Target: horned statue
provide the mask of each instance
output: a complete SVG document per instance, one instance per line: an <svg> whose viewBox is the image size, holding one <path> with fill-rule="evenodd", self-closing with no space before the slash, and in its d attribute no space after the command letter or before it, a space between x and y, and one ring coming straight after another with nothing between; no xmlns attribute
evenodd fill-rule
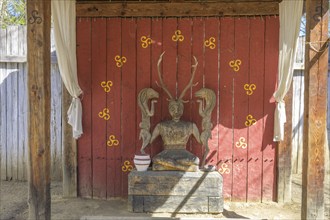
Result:
<svg viewBox="0 0 330 220"><path fill-rule="evenodd" d="M211 89L203 88L196 92L195 95L199 100L199 113L202 118L202 132L200 133L195 123L181 120L184 109L184 102L183 98L186 92L193 86L193 82L198 64L196 57L194 57L194 63L192 66L192 74L189 82L183 90L178 98L174 98L166 86L161 75L160 67L164 53L164 51L160 56L157 65L159 81L160 86L169 97L169 103L168 108L172 119L170 120L163 121L157 124L151 134L150 131L150 119L154 114L154 106L159 96L158 92L151 88L142 89L139 93L138 98L138 104L141 110L142 116L142 120L140 124L140 138L142 141L141 153L145 155L145 148L155 140L159 135L162 138L164 150L152 158L152 170L168 170L191 171L198 171L200 167L204 168L206 157L209 151L208 141L211 137L211 132L212 126L211 119L211 115L216 103L216 95ZM205 149L201 163L198 157L186 150L186 145L191 135L201 144L205 147ZM149 101L151 106L149 107Z"/></svg>

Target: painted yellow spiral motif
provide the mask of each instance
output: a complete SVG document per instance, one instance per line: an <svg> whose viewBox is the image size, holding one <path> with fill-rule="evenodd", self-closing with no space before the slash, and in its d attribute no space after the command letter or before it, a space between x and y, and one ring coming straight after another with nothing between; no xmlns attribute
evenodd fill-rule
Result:
<svg viewBox="0 0 330 220"><path fill-rule="evenodd" d="M209 40L205 40L204 45L205 47L209 47L211 49L215 49L216 46L215 42L215 38L214 37L210 37Z"/></svg>
<svg viewBox="0 0 330 220"><path fill-rule="evenodd" d="M174 41L178 41L182 42L184 40L184 36L182 35L181 30L176 30L173 36L172 37L173 42Z"/></svg>
<svg viewBox="0 0 330 220"><path fill-rule="evenodd" d="M245 126L247 126L247 127L252 125L256 123L256 118L255 120L251 114L250 114L246 117Z"/></svg>
<svg viewBox="0 0 330 220"><path fill-rule="evenodd" d="M240 68L240 66L242 63L242 61L238 59L234 60L232 60L229 62L229 66L232 67L235 72L238 72Z"/></svg>
<svg viewBox="0 0 330 220"><path fill-rule="evenodd" d="M245 84L244 86L244 90L246 90L246 94L248 95L252 95L254 90L256 90L256 85L254 84Z"/></svg>
<svg viewBox="0 0 330 220"><path fill-rule="evenodd" d="M222 163L222 164L219 170L218 171L219 173L224 174L229 174L230 172L230 168L227 167L229 166L225 163Z"/></svg>
<svg viewBox="0 0 330 220"><path fill-rule="evenodd" d="M100 85L101 85L101 88L102 86L105 92L110 92L111 88L112 84L113 85L112 81L108 80L110 81L102 81Z"/></svg>
<svg viewBox="0 0 330 220"><path fill-rule="evenodd" d="M125 164L122 166L122 171L124 172L128 172L132 170L133 168L133 166L129 163L131 162L127 160L123 163Z"/></svg>
<svg viewBox="0 0 330 220"><path fill-rule="evenodd" d="M244 137L240 137L239 142L238 140L235 144L237 148L242 148L243 149L247 148L247 144L245 138Z"/></svg>
<svg viewBox="0 0 330 220"><path fill-rule="evenodd" d="M152 41L150 37L142 36L141 39L141 44L142 48L147 48L152 42Z"/></svg>
<svg viewBox="0 0 330 220"><path fill-rule="evenodd" d="M108 141L107 142L107 146L111 147L114 146L118 146L119 145L119 141L116 139L115 135L110 135Z"/></svg>
<svg viewBox="0 0 330 220"><path fill-rule="evenodd" d="M110 112L108 108L104 108L103 111L99 112L98 115L99 117L104 119L105 120L109 120L110 118L110 113L109 115Z"/></svg>
<svg viewBox="0 0 330 220"><path fill-rule="evenodd" d="M117 55L117 57L116 55L114 59L116 62L116 66L118 67L122 67L124 63L128 62L127 61L127 58L124 56L120 57L122 56Z"/></svg>

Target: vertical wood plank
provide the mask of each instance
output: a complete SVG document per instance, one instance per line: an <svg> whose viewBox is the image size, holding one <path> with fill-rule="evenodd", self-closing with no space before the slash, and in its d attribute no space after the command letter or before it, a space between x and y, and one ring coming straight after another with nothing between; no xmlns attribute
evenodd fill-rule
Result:
<svg viewBox="0 0 330 220"><path fill-rule="evenodd" d="M204 18L193 18L192 37L192 52L191 50L192 55L196 57L199 63L195 74L195 78L194 82L198 84L192 88L192 94L193 98L191 101L192 121L195 122L200 132L202 131L202 119L199 113L199 104L194 96L195 92L202 88L204 84L203 80L204 70ZM193 139L192 142L192 153L196 155L198 158L202 159L203 155L204 149L201 144L197 143L197 141ZM217 50L219 47L219 43L217 43L216 47L213 49Z"/></svg>
<svg viewBox="0 0 330 220"><path fill-rule="evenodd" d="M7 121L6 115L7 111L7 106L6 85L7 80L6 71L6 64L4 63L0 63L0 98L1 102L0 115L1 119L0 124L0 157L0 176L1 180L6 180L7 172L7 165L6 167L7 161L7 125L6 121ZM7 38L6 37L6 30L1 28L0 29L0 55L5 55L6 53Z"/></svg>
<svg viewBox="0 0 330 220"><path fill-rule="evenodd" d="M1 180L6 180L7 172L7 119L6 115L7 111L7 106L6 85L6 79L5 79L1 82L0 87L0 102L1 106L0 111L0 151L0 163L1 167L0 172L0 176ZM1 63L0 66L0 75L3 76L6 74L6 70L5 66L7 65Z"/></svg>
<svg viewBox="0 0 330 220"><path fill-rule="evenodd" d="M160 55L163 51L163 19L156 18L152 18L151 25L152 25L151 30L152 45L151 46L151 82L152 88L156 90L159 94L160 99L159 97L157 104L155 106L155 114L151 119L151 130L152 132L156 124L160 122L162 118L162 109L163 109L162 105L166 105L166 107L168 103L163 103L161 97L167 96L166 95L160 87L155 83L160 81L159 80L157 69L157 63ZM162 142L160 137L159 137L150 145L151 151L151 155L152 157L159 153L162 149Z"/></svg>
<svg viewBox="0 0 330 220"><path fill-rule="evenodd" d="M241 60L241 64L238 71L234 75L233 87L234 92L233 96L234 102L233 106L234 120L234 131L233 140L234 144L233 151L233 164L232 173L233 177L232 188L232 201L246 201L247 189L246 184L247 186L247 147L243 144L248 142L248 128L245 124L246 118L249 113L249 96L244 89L244 85L249 83L249 53L250 47L249 42L250 32L249 28L250 24L249 19L245 18L235 18L235 33L234 37L235 41L235 58Z"/></svg>
<svg viewBox="0 0 330 220"><path fill-rule="evenodd" d="M111 119L111 108L109 113L106 112L106 94L101 86L101 82L106 80L106 19L102 18L92 19L92 48L92 81L91 85L92 89L92 143L93 165L92 163L93 171L93 197L102 198L106 198L106 149L106 121Z"/></svg>
<svg viewBox="0 0 330 220"><path fill-rule="evenodd" d="M326 138L327 92L328 62L328 30L329 2L325 0L314 1L306 0L306 42L311 42L311 45L306 44L305 65L305 82L304 135L303 169L302 188L302 198L301 215L302 219L320 219L324 218L324 187L325 165L325 149L327 141Z"/></svg>
<svg viewBox="0 0 330 220"><path fill-rule="evenodd" d="M29 115L29 199L29 219L50 219L51 214L50 181L50 83L50 27L51 1L35 1L27 0L27 16L28 20L27 29L28 55L27 53L28 69ZM36 22L36 15L37 14L40 22Z"/></svg>
<svg viewBox="0 0 330 220"><path fill-rule="evenodd" d="M277 153L278 160L277 169L278 167L277 180L277 202L292 202L292 194L291 190L292 186L292 179L291 175L292 171L291 161L292 155L292 94L293 96L292 83L290 88L284 99L285 104L286 108L286 122L284 126L284 140L278 143L278 155Z"/></svg>
<svg viewBox="0 0 330 220"><path fill-rule="evenodd" d="M276 183L275 156L275 149L276 145L273 141L274 117L274 111L275 107L274 103L270 101L275 90L275 84L278 72L278 64L279 26L279 18L274 16L265 18L265 60L264 95L264 126L263 145L262 149L263 151L262 160L263 166L262 195L262 201L274 201Z"/></svg>
<svg viewBox="0 0 330 220"><path fill-rule="evenodd" d="M192 34L191 23L191 18L178 18L177 29L181 31L181 32L184 37L184 41L177 41L177 57L178 62L177 67L177 92L179 98L183 90L188 84L190 80L192 72L191 64L193 63L191 53L191 38ZM186 91L183 100L189 101L188 103L184 103L184 111L181 120L191 121L191 89ZM191 147L189 143L187 143L187 150L191 151ZM194 78L193 83L196 82Z"/></svg>
<svg viewBox="0 0 330 220"><path fill-rule="evenodd" d="M214 50L209 47L204 49L204 68L205 76L204 74L205 83L205 87L210 89L215 92L217 97L216 100L216 106L213 110L211 117L212 126L211 137L208 142L209 149L210 149L209 153L206 158L206 164L213 165L217 166L218 162L218 156L219 148L218 150L219 136L219 129L217 125L219 124L219 98L218 94L219 86L219 68L218 64L219 60L218 46ZM216 42L219 42L219 38L220 22L218 18L206 18L205 21L205 40L209 40L212 37L216 39Z"/></svg>
<svg viewBox="0 0 330 220"><path fill-rule="evenodd" d="M136 93L136 97L142 89L150 87L151 85L151 45L153 43L153 39L151 39L151 19L146 18L137 19L137 31L136 40L137 46L137 57L136 55L137 63L137 73L136 84L137 88ZM137 104L137 108L136 110L137 114L136 121L136 141L137 145L135 147L135 152L139 154L142 144L142 140L143 139L139 140L140 129L139 124L142 118L140 109ZM146 153L150 155L151 150L149 145L146 150ZM150 38L151 40L150 44L144 40ZM158 106L158 103L154 104Z"/></svg>
<svg viewBox="0 0 330 220"><path fill-rule="evenodd" d="M264 97L265 61L264 63L265 57L265 22L264 18L252 18L250 21L250 50L249 54L250 58L249 71L249 88L253 83L256 89L251 91L253 92L249 97L249 112L256 121L257 122L249 127L248 146L248 168L247 197L248 201L261 201L262 181L262 156L264 120L263 101L260 99ZM250 91L249 90L244 93L250 92Z"/></svg>
<svg viewBox="0 0 330 220"><path fill-rule="evenodd" d="M122 133L122 166L126 167L125 166L124 162L129 161L130 165L133 166L133 159L135 151L136 143L136 111L132 113L132 109L137 109L136 100L136 82L137 78L136 71L136 19L124 19L122 22L122 56L126 56L127 61L122 67L122 123L121 131ZM127 197L128 189L128 178L129 168L127 167L123 169L122 184L122 195Z"/></svg>
<svg viewBox="0 0 330 220"><path fill-rule="evenodd" d="M232 161L233 139L233 113L232 108L233 100L233 74L235 74L234 70L229 66L229 62L235 59L234 54L234 19L230 18L221 18L220 35L220 78L219 95L220 93L219 112L220 116L219 121L219 143L222 143L219 147L218 154L219 159L218 164L218 168L219 172L223 175L223 192L224 198L231 199L232 191Z"/></svg>
<svg viewBox="0 0 330 220"><path fill-rule="evenodd" d="M26 119L27 111L27 92L26 70L25 72L26 64L24 63L19 63L18 66L19 73L18 74L18 120L19 124L18 129L18 144L19 148L18 155L18 180L27 180L27 171L26 167L27 157L26 151L27 147L27 117ZM22 55L22 56L26 55L26 26L18 26L18 55Z"/></svg>
<svg viewBox="0 0 330 220"><path fill-rule="evenodd" d="M112 147L107 145L107 197L116 196L121 196L122 177L121 162L122 133L121 132L121 68L118 68L114 59L116 56L121 54L121 18L109 18L107 22L107 80L112 82L112 86L109 93L107 91L107 106L112 110L112 116L111 120L107 122L107 138L109 139L110 135L114 135L119 142L117 146L113 143Z"/></svg>
<svg viewBox="0 0 330 220"><path fill-rule="evenodd" d="M60 131L62 132L58 135L62 135L62 139L61 141L63 148L60 155L62 160L63 161L61 165L62 166L63 192L63 197L77 197L77 142L72 136L73 130L72 132L72 127L68 122L67 112L71 104L72 100L71 96L63 84L59 83L62 87L62 116L61 114L62 121L62 125Z"/></svg>
<svg viewBox="0 0 330 220"><path fill-rule="evenodd" d="M164 82L174 99L177 97L177 44L181 41L175 37L175 33L178 29L177 24L177 18L163 18L163 51L165 51L161 65L162 67L162 77ZM168 103L169 96L164 92L162 94L162 120L166 120L171 119L168 109ZM182 31L181 34L182 36ZM173 41L172 39L173 36Z"/></svg>
<svg viewBox="0 0 330 220"><path fill-rule="evenodd" d="M92 78L91 61L91 19L87 18L77 18L77 69L79 84L84 92L84 95L82 101L82 107L84 112L82 116L82 125L84 130L84 134L78 140L78 192L79 196L84 197L92 197L92 114L92 93L91 82Z"/></svg>
<svg viewBox="0 0 330 220"><path fill-rule="evenodd" d="M17 160L19 148L17 139L18 135L18 120L17 122L18 114L17 108L18 98L17 94L18 80L18 74L17 63L7 63L7 73L9 77L10 83L11 84L7 84L7 100L9 100L9 106L10 110L7 114L8 120L8 129L9 131L7 135L9 146L8 145L9 155L8 154L9 162L9 174L8 178L11 180L17 180L18 168L18 160ZM8 26L7 29L7 39L10 43L7 43L7 54L14 55L18 54L18 46L17 42L18 36L18 30L17 26Z"/></svg>
<svg viewBox="0 0 330 220"><path fill-rule="evenodd" d="M51 132L51 166L52 180L61 181L62 179L62 132L61 134L62 128L62 81L60 75L59 69L57 64L51 64L51 120L51 128L50 126Z"/></svg>
<svg viewBox="0 0 330 220"><path fill-rule="evenodd" d="M26 91L23 91L24 87L23 83L27 82L23 80L24 75L22 74L25 74L22 69L20 64L20 66L18 76L18 92L17 90L18 96L18 104L18 111L17 120L20 124L21 125L17 127L17 132L18 138L17 136L18 156L17 154L18 163L17 172L18 172L17 176L17 180L24 180L25 167L27 167L23 165L24 159L24 150L25 136L24 138L25 131L23 130L25 126L26 121L24 121L24 114L26 114L25 108L26 108L23 103L24 101L27 97L25 97Z"/></svg>

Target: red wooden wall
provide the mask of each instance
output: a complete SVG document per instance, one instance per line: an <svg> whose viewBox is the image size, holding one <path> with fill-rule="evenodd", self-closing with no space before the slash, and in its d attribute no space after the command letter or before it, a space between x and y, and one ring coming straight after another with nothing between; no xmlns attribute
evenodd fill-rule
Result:
<svg viewBox="0 0 330 220"><path fill-rule="evenodd" d="M151 119L152 129L160 120L169 119L167 95L157 86L157 62L160 54L165 51L162 69L164 80L172 94L179 94L189 80L193 55L197 57L199 63L194 81L199 83L184 97L191 102L185 104L184 120L193 120L201 129L201 118L198 114L198 104L193 94L203 86L213 89L217 94L217 104L212 116L213 128L212 133L213 137L209 144L211 150L207 159L209 163L215 165L224 178L224 197L233 201L257 201L274 200L276 182L275 157L275 144L272 140L274 103L270 101L275 88L278 59L278 39L279 23L277 17L252 17L250 18L162 18L77 18L77 49L79 82L84 92L83 101L83 123L84 133L78 142L78 183L80 196L104 198L127 195L127 179L129 171L133 168L132 160L135 153L139 151L142 142L138 139L141 114L136 101L137 94L142 88L151 87L160 93L160 98L156 106L156 115ZM186 148L201 158L203 149L192 139ZM153 156L161 151L161 140L157 139L147 150Z"/></svg>

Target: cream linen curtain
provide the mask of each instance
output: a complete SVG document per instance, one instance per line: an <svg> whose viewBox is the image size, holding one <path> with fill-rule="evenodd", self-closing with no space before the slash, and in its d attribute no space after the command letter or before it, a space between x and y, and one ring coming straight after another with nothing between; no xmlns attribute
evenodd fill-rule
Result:
<svg viewBox="0 0 330 220"><path fill-rule="evenodd" d="M73 134L73 138L78 139L83 132L82 129L82 106L79 97L82 93L82 91L78 84L77 73L76 48L76 21L75 0L52 0L51 5L52 9L52 13L54 24L55 45L59 67L62 79L66 88L72 97L72 101L67 113L68 115L68 123L72 126Z"/></svg>
<svg viewBox="0 0 330 220"><path fill-rule="evenodd" d="M277 103L276 106L274 118L274 134L273 141L280 141L284 139L284 124L286 120L285 104L283 100L289 89L292 81L294 60L295 60L295 56L300 28L301 19L304 0L283 0L280 4L279 8L280 26L279 58L278 73L279 71L278 82L278 87L274 94L274 97Z"/></svg>

